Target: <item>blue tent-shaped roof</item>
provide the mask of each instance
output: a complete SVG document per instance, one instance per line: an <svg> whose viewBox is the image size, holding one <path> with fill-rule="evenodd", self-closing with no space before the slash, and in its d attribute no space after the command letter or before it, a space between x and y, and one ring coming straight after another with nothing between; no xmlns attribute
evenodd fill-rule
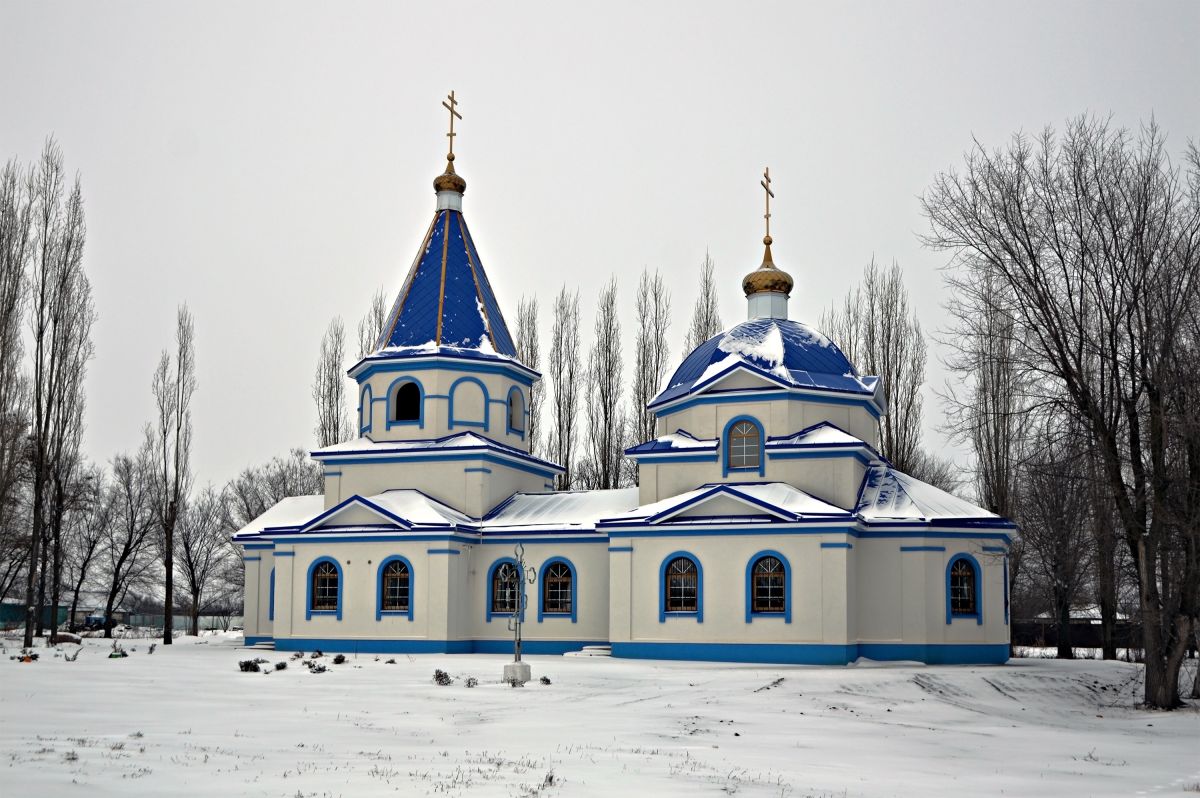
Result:
<svg viewBox="0 0 1200 798"><path fill-rule="evenodd" d="M408 275L377 345L377 351L399 348L412 348L427 352L447 348L455 350L476 350L482 354L516 357L516 349L461 212L450 209L440 209L436 213L421 250Z"/></svg>

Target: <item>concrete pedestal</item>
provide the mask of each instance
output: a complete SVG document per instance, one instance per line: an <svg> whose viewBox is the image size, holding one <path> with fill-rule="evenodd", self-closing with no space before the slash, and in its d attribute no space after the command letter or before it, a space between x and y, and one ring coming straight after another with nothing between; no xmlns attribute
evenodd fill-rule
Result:
<svg viewBox="0 0 1200 798"><path fill-rule="evenodd" d="M531 680L531 670L529 664L523 661L509 663L504 666L503 677L505 682L510 683L524 684Z"/></svg>

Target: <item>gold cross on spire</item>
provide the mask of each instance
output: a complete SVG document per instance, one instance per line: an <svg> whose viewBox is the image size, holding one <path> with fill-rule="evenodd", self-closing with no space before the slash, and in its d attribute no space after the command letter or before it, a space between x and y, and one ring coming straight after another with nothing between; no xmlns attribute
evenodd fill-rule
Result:
<svg viewBox="0 0 1200 798"><path fill-rule="evenodd" d="M441 103L449 112L449 132L446 134L449 139L449 147L448 160L454 160L453 150L454 138L456 134L454 131L454 122L455 118L462 119L462 115L456 110L457 102L455 98L455 93L452 89L446 100Z"/></svg>
<svg viewBox="0 0 1200 798"><path fill-rule="evenodd" d="M765 212L764 216L766 228L766 234L763 242L768 246L772 243L770 232L770 201L775 195L770 187L771 181L769 174L769 166L764 171L763 179L760 183L765 191Z"/></svg>

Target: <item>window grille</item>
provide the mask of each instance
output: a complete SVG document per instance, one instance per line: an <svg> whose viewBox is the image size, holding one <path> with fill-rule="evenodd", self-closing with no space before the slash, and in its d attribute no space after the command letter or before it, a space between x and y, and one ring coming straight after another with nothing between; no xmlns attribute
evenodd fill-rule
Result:
<svg viewBox="0 0 1200 798"><path fill-rule="evenodd" d="M786 576L784 566L777 557L767 556L757 560L752 570L752 611L758 613L784 613L786 609Z"/></svg>
<svg viewBox="0 0 1200 798"><path fill-rule="evenodd" d="M338 601L339 581L337 568L331 562L321 562L313 572L312 611L337 611Z"/></svg>
<svg viewBox="0 0 1200 798"><path fill-rule="evenodd" d="M732 469L751 468L757 468L760 464L760 449L761 433L757 425L749 421L741 421L736 423L729 433L728 448L728 467Z"/></svg>
<svg viewBox="0 0 1200 798"><path fill-rule="evenodd" d="M572 610L572 576L570 568L564 563L557 562L550 565L545 572L543 590L543 614L570 614Z"/></svg>
<svg viewBox="0 0 1200 798"><path fill-rule="evenodd" d="M410 572L408 566L399 561L393 561L384 568L382 591L383 600L382 611L405 611L409 610L410 594Z"/></svg>
<svg viewBox="0 0 1200 798"><path fill-rule="evenodd" d="M665 604L667 612L696 612L698 607L698 575L695 563L690 559L682 557L671 561L667 568L665 589L666 593L666 600Z"/></svg>

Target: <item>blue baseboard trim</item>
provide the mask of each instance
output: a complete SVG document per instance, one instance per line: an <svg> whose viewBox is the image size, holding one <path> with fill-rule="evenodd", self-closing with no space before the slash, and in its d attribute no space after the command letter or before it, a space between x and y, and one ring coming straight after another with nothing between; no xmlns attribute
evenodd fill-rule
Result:
<svg viewBox="0 0 1200 798"><path fill-rule="evenodd" d="M836 644L736 644L714 643L612 643L612 656L622 658L787 664L846 665L861 657L881 661L915 661L930 664L1002 664L1010 658L1008 644L898 644L876 643L840 645Z"/></svg>
<svg viewBox="0 0 1200 798"><path fill-rule="evenodd" d="M276 651L311 651L318 650L329 653L390 654L443 653L450 654L511 654L513 650L512 640L429 640L407 639L333 639L311 638L279 638L274 640ZM577 651L588 645L606 645L607 641L543 641L525 639L522 646L523 653L533 655L561 655L570 651Z"/></svg>
<svg viewBox="0 0 1200 798"><path fill-rule="evenodd" d="M267 643L271 642L275 639L270 636L244 636L244 645L248 647L262 643Z"/></svg>

